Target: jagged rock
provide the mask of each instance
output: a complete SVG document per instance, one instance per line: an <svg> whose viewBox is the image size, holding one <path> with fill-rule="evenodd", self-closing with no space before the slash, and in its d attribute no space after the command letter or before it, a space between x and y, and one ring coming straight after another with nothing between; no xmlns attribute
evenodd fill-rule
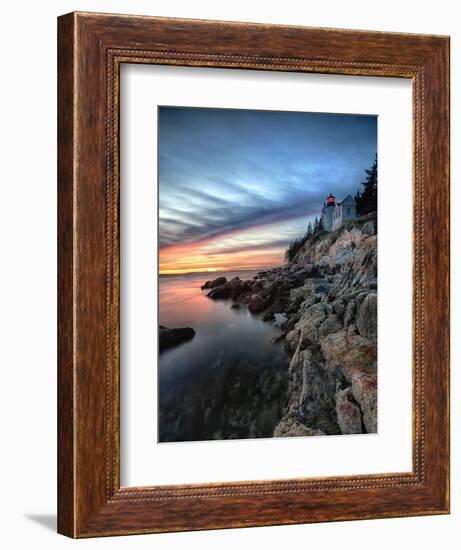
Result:
<svg viewBox="0 0 461 550"><path fill-rule="evenodd" d="M273 311L269 311L263 315L262 320L265 322L269 322L274 321L275 317L275 315Z"/></svg>
<svg viewBox="0 0 461 550"><path fill-rule="evenodd" d="M311 409L314 407L320 409L328 409L332 406L332 401L336 388L336 381L325 369L318 354L314 354L311 348L299 352L297 360L301 365L302 369L302 388L299 400L299 405L301 409Z"/></svg>
<svg viewBox="0 0 461 550"><path fill-rule="evenodd" d="M319 327L318 331L319 339L325 338L328 334L334 333L342 329L342 324L339 319L337 315L330 314L325 320Z"/></svg>
<svg viewBox="0 0 461 550"><path fill-rule="evenodd" d="M300 335L300 331L296 330L291 330L286 334L285 339L285 344L288 352L292 354L295 352L298 346Z"/></svg>
<svg viewBox="0 0 461 550"><path fill-rule="evenodd" d="M222 276L210 281L205 282L205 284L201 286L201 289L211 289L222 285L226 283L227 281L226 277Z"/></svg>
<svg viewBox="0 0 461 550"><path fill-rule="evenodd" d="M319 261L319 265L327 267L334 272L340 271L344 272L356 258L356 254L353 249L348 249L344 248L336 252L331 256L325 256Z"/></svg>
<svg viewBox="0 0 461 550"><path fill-rule="evenodd" d="M301 422L292 416L288 416L283 418L275 428L273 436L276 437L289 437L312 436L317 436L326 435L322 430L310 428L301 423Z"/></svg>
<svg viewBox="0 0 461 550"><path fill-rule="evenodd" d="M290 299L295 300L299 298L305 299L317 294L325 294L331 289L331 284L324 278L309 278L304 280L304 285L298 288L296 288L290 291Z"/></svg>
<svg viewBox="0 0 461 550"><path fill-rule="evenodd" d="M343 329L335 333L330 334L321 340L321 350L326 363L329 368L340 367L347 379L352 383L352 371L355 369L361 369L365 371L376 371L376 365L377 351L375 345L367 339L359 335L348 335Z"/></svg>
<svg viewBox="0 0 461 550"><path fill-rule="evenodd" d="M311 296L302 301L298 307L298 310L301 315L305 313L311 306L317 303L318 303L317 299L315 296Z"/></svg>
<svg viewBox="0 0 461 550"><path fill-rule="evenodd" d="M168 328L160 324L159 329L159 351L162 352L168 349L188 341L193 338L195 334L195 330L189 327L177 328Z"/></svg>
<svg viewBox="0 0 461 550"><path fill-rule="evenodd" d="M308 297L310 297L312 293L312 289L309 287L301 286L301 287L290 290L290 300L295 301L300 299L302 300Z"/></svg>
<svg viewBox="0 0 461 550"><path fill-rule="evenodd" d="M298 341L298 345L297 349L298 351L302 351L307 349L316 344L316 342L312 340L302 331L301 332L300 337Z"/></svg>
<svg viewBox="0 0 461 550"><path fill-rule="evenodd" d="M375 341L377 340L377 294L373 293L369 293L363 300L358 310L356 324L360 334L370 340Z"/></svg>
<svg viewBox="0 0 461 550"><path fill-rule="evenodd" d="M359 334L358 330L355 324L350 324L347 329L347 335L349 336L353 336Z"/></svg>
<svg viewBox="0 0 461 550"><path fill-rule="evenodd" d="M288 410L291 414L296 413L305 425L311 428L320 429L328 434L334 434L341 433L336 422L335 407L335 395L339 381L337 377L338 372L332 369L327 369L323 364L319 346L311 343L306 349L297 349L290 362L289 375L289 388L290 392Z"/></svg>
<svg viewBox="0 0 461 550"><path fill-rule="evenodd" d="M230 288L231 286L230 295L232 299L236 299L244 293L250 291L251 287L247 282L245 282L241 281L238 277L236 277L229 282Z"/></svg>
<svg viewBox="0 0 461 550"><path fill-rule="evenodd" d="M234 277L234 278L220 285L213 287L207 294L208 297L214 299L227 299L231 298L240 302L246 302L251 294L256 290L263 288L263 282L254 280L248 281L243 281L238 277ZM225 279L224 277L220 279Z"/></svg>
<svg viewBox="0 0 461 550"><path fill-rule="evenodd" d="M343 330L336 333L329 335L321 341L322 354L326 362L326 366L330 369L339 368L352 388L352 393L362 412L362 417L367 433L376 433L377 417L377 399L376 346L369 340L358 334L354 335L346 334Z"/></svg>
<svg viewBox="0 0 461 550"><path fill-rule="evenodd" d="M302 328L306 322L314 322L317 326L324 321L326 317L325 305L320 303L316 303L311 306L304 311L297 325Z"/></svg>
<svg viewBox="0 0 461 550"><path fill-rule="evenodd" d="M359 308L364 299L368 296L369 292L367 289L363 289L355 294L355 299L357 306L357 308Z"/></svg>
<svg viewBox="0 0 461 550"><path fill-rule="evenodd" d="M288 317L284 324L282 328L287 332L293 330L294 327L299 320L299 315L295 314Z"/></svg>
<svg viewBox="0 0 461 550"><path fill-rule="evenodd" d="M305 278L318 278L322 275L317 265L312 264L308 264L308 265L298 272L300 276L304 274Z"/></svg>
<svg viewBox="0 0 461 550"><path fill-rule="evenodd" d="M362 413L363 422L365 426L367 433L377 433L377 383L376 368L374 373L357 369L352 372L352 392L355 400L360 406Z"/></svg>
<svg viewBox="0 0 461 550"><path fill-rule="evenodd" d="M295 324L294 330L297 335L298 340L301 338L307 338L315 342L318 341L319 336L318 327L325 321L327 313L326 312L325 305L321 303L317 303L306 309L301 315L300 320Z"/></svg>
<svg viewBox="0 0 461 550"><path fill-rule="evenodd" d="M283 341L285 337L285 335L284 334L280 334L273 337L272 336L271 343L272 343L276 344Z"/></svg>
<svg viewBox="0 0 461 550"><path fill-rule="evenodd" d="M362 419L360 409L358 405L354 401L351 387L349 387L336 393L336 406L335 408L337 416L337 421L342 434L357 434L362 433Z"/></svg>
<svg viewBox="0 0 461 550"><path fill-rule="evenodd" d="M254 294L252 295L248 305L248 308L251 313L256 314L261 312L269 306L270 302L270 294L259 293L261 294Z"/></svg>
<svg viewBox="0 0 461 550"><path fill-rule="evenodd" d="M347 304L344 314L343 325L346 329L355 319L355 315L357 307L355 301L349 301Z"/></svg>
<svg viewBox="0 0 461 550"><path fill-rule="evenodd" d="M334 300L332 303L333 312L339 316L343 316L345 310L345 306L344 302L342 298L341 298Z"/></svg>
<svg viewBox="0 0 461 550"><path fill-rule="evenodd" d="M362 234L369 235L374 235L375 233L375 223L371 220L370 220L362 226L361 230Z"/></svg>

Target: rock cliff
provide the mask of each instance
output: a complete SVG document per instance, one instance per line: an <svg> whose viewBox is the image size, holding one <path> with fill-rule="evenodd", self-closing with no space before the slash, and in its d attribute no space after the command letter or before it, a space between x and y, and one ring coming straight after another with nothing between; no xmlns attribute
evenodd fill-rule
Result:
<svg viewBox="0 0 461 550"><path fill-rule="evenodd" d="M289 264L260 273L250 281L242 281L237 277L229 281L220 280L218 286L210 283L208 296L213 299L231 299L236 303L247 304L249 310L266 321L281 318L282 338L291 357L286 404L283 417L274 430L274 436L289 436L371 433L377 432L377 222L375 213L350 221L335 232L322 232L309 238L300 249Z"/></svg>

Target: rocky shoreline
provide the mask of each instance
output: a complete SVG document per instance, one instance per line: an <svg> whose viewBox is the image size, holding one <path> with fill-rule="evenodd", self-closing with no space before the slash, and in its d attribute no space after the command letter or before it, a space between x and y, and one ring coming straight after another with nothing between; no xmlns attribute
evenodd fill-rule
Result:
<svg viewBox="0 0 461 550"><path fill-rule="evenodd" d="M232 299L232 307L247 307L252 314L260 316L263 321L272 322L278 314L283 319L281 337L290 356L289 376L286 405L283 417L274 430L275 437L369 433L377 433L377 221L374 213L351 221L333 233L324 231L308 238L291 262L283 266L261 272L250 280L218 278L203 285L201 290L208 290L207 296L213 300Z"/></svg>

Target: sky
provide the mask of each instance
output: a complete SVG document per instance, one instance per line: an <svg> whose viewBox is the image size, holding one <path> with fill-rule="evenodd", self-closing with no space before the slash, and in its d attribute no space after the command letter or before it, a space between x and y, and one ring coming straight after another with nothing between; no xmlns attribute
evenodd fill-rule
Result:
<svg viewBox="0 0 461 550"><path fill-rule="evenodd" d="M252 269L258 270L281 265L284 260L284 251L291 240L304 234L309 222L319 215L326 196L331 192L340 200L362 188L366 169L372 166L377 149L377 120L376 116L176 107L159 107L158 141L159 179L159 253L161 274Z"/></svg>

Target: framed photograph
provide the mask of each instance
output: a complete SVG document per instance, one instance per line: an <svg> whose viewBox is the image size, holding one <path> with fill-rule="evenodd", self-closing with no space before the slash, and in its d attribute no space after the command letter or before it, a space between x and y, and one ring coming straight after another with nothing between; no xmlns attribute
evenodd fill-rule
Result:
<svg viewBox="0 0 461 550"><path fill-rule="evenodd" d="M448 37L73 12L58 19L58 268L58 532L74 538L130 534L449 513L449 41Z"/></svg>

